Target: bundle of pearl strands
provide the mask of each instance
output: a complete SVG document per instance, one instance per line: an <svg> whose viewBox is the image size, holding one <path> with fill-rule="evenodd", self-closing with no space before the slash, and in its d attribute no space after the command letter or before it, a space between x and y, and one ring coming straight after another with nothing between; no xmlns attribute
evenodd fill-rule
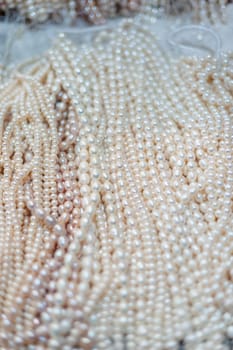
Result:
<svg viewBox="0 0 233 350"><path fill-rule="evenodd" d="M232 208L233 164L232 158L233 114L233 54L223 55L218 70L215 59L208 57L204 59L187 58L173 61L161 50L152 33L142 26L127 22L111 32L97 36L92 46L79 48L62 36L44 58L23 74L17 73L0 88L1 147L0 200L0 349L5 350L125 350L174 350L180 347L189 350L228 350L227 342L233 338L233 215Z"/></svg>
<svg viewBox="0 0 233 350"><path fill-rule="evenodd" d="M178 15L185 11L191 12L195 21L217 24L217 23L225 20L225 8L228 0L170 0L5 0L0 2L0 10L5 12L15 10L17 11L20 17L33 23L39 23L51 19L69 18L72 23L78 16L82 16L90 22L97 24L102 23L105 19L114 17L120 14L128 15L140 12L155 16L159 9L162 9L166 14L174 14Z"/></svg>
<svg viewBox="0 0 233 350"><path fill-rule="evenodd" d="M31 21L33 23L40 23L52 18L69 18L72 23L78 16L82 16L92 23L98 24L103 22L105 18L114 17L120 13L127 14L134 12L140 7L140 0L119 0L121 1L113 0L5 0L0 2L0 10L7 12L8 11L16 10L21 18Z"/></svg>

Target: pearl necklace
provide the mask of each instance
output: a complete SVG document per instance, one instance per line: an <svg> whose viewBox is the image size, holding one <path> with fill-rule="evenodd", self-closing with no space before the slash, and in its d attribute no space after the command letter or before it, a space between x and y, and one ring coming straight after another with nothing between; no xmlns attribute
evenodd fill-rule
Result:
<svg viewBox="0 0 233 350"><path fill-rule="evenodd" d="M232 265L232 192L233 180L232 145L232 55L224 56L221 63L221 73L217 72L215 59L209 57L201 60L187 58L173 63L165 56L149 31L127 22L111 33L98 36L93 47L84 47L80 51L63 36L43 59L24 76L18 73L1 88L1 114L0 259L1 266L0 283L0 345L5 349L85 349L177 349L178 345L184 343L186 349L224 349L224 336L233 337L232 309L233 278Z"/></svg>

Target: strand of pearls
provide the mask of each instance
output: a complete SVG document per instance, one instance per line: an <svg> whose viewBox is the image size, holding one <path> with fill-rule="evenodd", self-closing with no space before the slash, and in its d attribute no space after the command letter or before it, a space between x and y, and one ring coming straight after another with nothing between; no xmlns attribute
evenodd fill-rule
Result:
<svg viewBox="0 0 233 350"><path fill-rule="evenodd" d="M53 112L46 89L36 81L18 76L17 80L10 83L11 91L2 101L2 134L1 138L2 152L1 194L2 202L1 210L4 214L1 223L2 235L1 239L3 246L1 246L1 276L2 280L1 287L1 345L4 345L6 340L9 347L21 346L23 342L31 341L34 336L31 330L36 319L36 312L42 303L45 287L40 278L47 277L44 270L39 270L43 265L43 259L47 257L49 249L44 242L51 241L50 233L41 222L53 222L52 215L57 215L56 190L56 184L55 180L56 174L57 139L56 126L53 116ZM6 339L8 332L13 333L15 338ZM0 93L5 96L4 89ZM29 216L29 210L33 212ZM46 111L44 107L46 103Z"/></svg>
<svg viewBox="0 0 233 350"><path fill-rule="evenodd" d="M196 59L188 58L172 62L161 50L149 31L127 22L112 32L99 34L92 47L84 47L78 50L71 42L62 36L42 60L28 71L27 76L18 74L1 87L0 126L1 137L0 180L0 345L2 349L54 350L91 349L119 350L128 349L177 349L183 342L187 350L226 350L225 337L233 338L233 286L232 203L233 169L232 136L233 54L223 56L219 73L214 58Z"/></svg>

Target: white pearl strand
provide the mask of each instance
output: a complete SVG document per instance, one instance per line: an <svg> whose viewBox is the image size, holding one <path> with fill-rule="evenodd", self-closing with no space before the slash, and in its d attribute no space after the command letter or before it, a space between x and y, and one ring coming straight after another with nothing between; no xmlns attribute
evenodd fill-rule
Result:
<svg viewBox="0 0 233 350"><path fill-rule="evenodd" d="M68 41L63 39L50 51L41 68L38 66L31 70L32 78L25 79L21 76L2 88L2 103L0 112L3 121L9 118L9 107L12 112L12 134L6 123L2 125L2 174L0 224L1 279L0 300L1 309L0 342L4 349L116 349L177 349L179 341L184 340L187 350L227 349L223 343L225 333L232 338L232 294L233 290L232 253L232 195L233 177L232 154L232 56L228 55L223 59L221 72L217 73L215 60L209 58L202 60L188 59L172 64L166 60L150 32L128 25L128 29L121 27L112 33L97 37L95 48L85 48L80 52ZM101 44L107 39L107 47Z"/></svg>

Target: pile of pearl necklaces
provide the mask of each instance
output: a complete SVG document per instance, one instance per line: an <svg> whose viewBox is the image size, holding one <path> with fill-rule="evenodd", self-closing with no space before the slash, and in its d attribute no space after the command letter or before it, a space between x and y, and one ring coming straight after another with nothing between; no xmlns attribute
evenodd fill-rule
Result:
<svg viewBox="0 0 233 350"><path fill-rule="evenodd" d="M170 0L4 0L0 2L0 11L7 12L7 10L16 10L20 17L30 21L33 23L39 23L51 19L61 20L61 18L69 18L72 24L78 16L82 16L90 22L97 24L103 23L105 19L114 17L120 14L130 14L138 12L154 16L154 13L160 9L164 10L166 14L179 14L185 10L192 13L194 21L205 23L210 22L214 24L225 20L225 8L228 0Z"/></svg>
<svg viewBox="0 0 233 350"><path fill-rule="evenodd" d="M149 31L127 22L111 33L102 33L91 47L76 48L68 39L62 37L41 61L24 74L18 73L0 88L1 151L0 166L0 346L2 350L59 350L125 350L158 350L177 349L179 344L184 343L187 350L226 350L225 337L233 338L233 213L232 209L233 177L233 118L232 100L233 55L223 56L219 72L213 58L172 61L164 54Z"/></svg>
<svg viewBox="0 0 233 350"><path fill-rule="evenodd" d="M57 19L65 18L65 19L69 18L72 23L78 16L82 16L90 22L97 24L102 23L106 18L113 17L119 14L128 14L139 9L140 5L140 0L4 0L0 2L0 10L7 12L8 11L16 10L20 17L30 21L33 23L38 23L43 22L49 19Z"/></svg>

